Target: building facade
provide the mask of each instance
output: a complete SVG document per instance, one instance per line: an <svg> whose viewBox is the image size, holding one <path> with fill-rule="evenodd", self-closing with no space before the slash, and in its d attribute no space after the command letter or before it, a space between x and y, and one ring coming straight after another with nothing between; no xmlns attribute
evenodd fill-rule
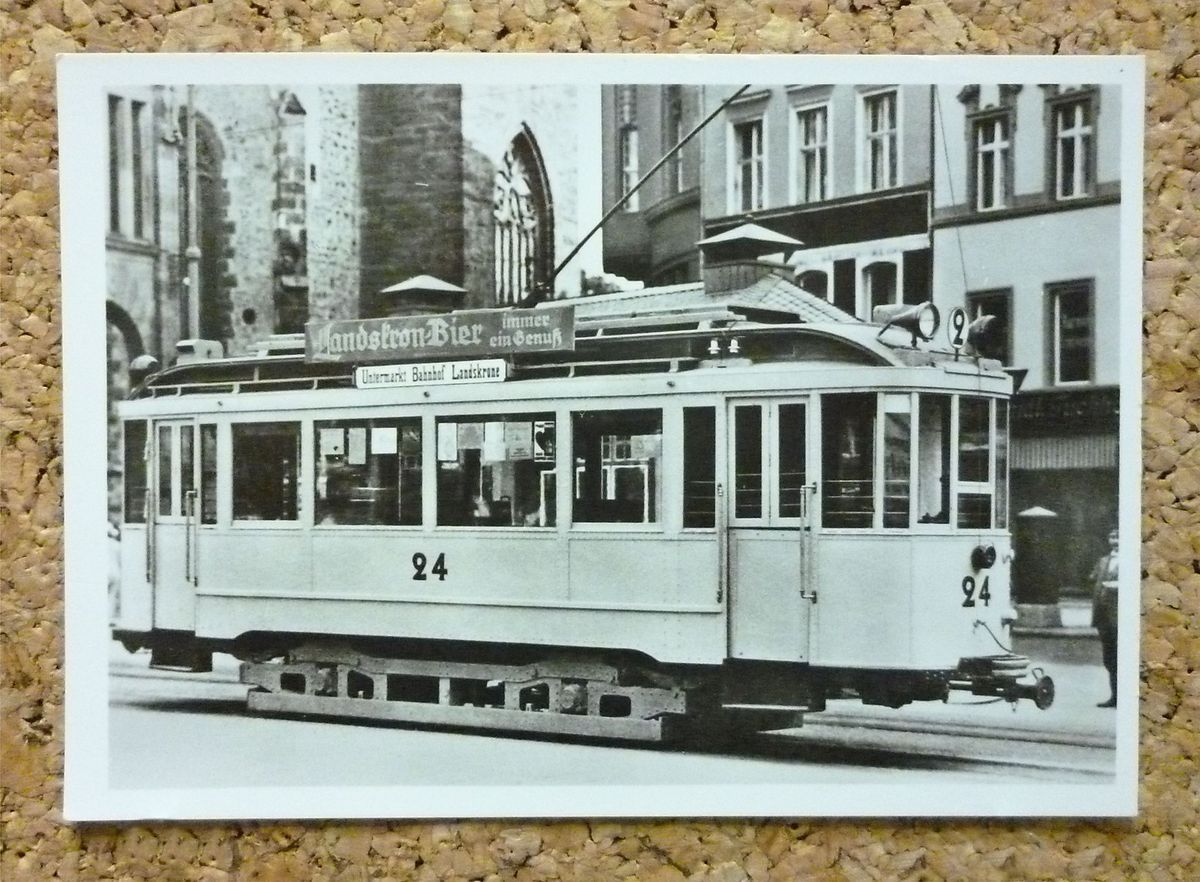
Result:
<svg viewBox="0 0 1200 882"><path fill-rule="evenodd" d="M114 405L128 391L130 362L143 353L169 365L178 341L194 337L219 341L227 354L243 354L271 334L300 332L308 321L382 315L402 306L380 291L414 276L430 275L468 291L459 305L476 308L514 304L528 297L577 297L585 274L600 271L602 239L598 236L555 275L557 267L601 213L601 178L594 146L600 133L600 87L433 85L266 86L137 86L108 93L108 228L106 236L106 296L109 348L110 434L118 432Z"/></svg>
<svg viewBox="0 0 1200 882"><path fill-rule="evenodd" d="M1012 409L1012 486L1018 566L1018 598L1027 602L1052 601L1060 591L1085 591L1089 572L1117 521L1118 477L1118 353L1113 342L1118 336L1120 289L1120 91L1118 86L985 84L934 87L934 301L944 309L962 305L971 317L996 314L1005 326L990 354L1026 374Z"/></svg>
<svg viewBox="0 0 1200 882"><path fill-rule="evenodd" d="M931 298L932 245L929 226L929 201L932 182L930 146L930 87L910 85L755 85L740 95L704 130L701 210L705 237L720 234L748 221L802 241L789 257L800 287L865 320L875 306L893 303L917 303ZM734 87L708 86L703 91L704 113L713 111L736 91Z"/></svg>
<svg viewBox="0 0 1200 882"><path fill-rule="evenodd" d="M671 155L661 169L630 197L604 227L604 266L609 273L655 286L697 281L700 277L700 260L696 242L703 237L700 210L701 153L699 137ZM618 203L651 168L674 148L699 122L702 108L702 86L644 84L640 85L607 85L602 87L602 137L603 198L605 210Z"/></svg>

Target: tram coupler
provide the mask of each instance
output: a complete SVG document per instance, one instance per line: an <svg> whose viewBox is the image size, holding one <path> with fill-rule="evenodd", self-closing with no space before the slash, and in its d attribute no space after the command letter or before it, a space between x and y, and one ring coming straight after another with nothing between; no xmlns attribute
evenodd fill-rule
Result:
<svg viewBox="0 0 1200 882"><path fill-rule="evenodd" d="M1015 703L1021 700L1031 700L1039 710L1048 709L1053 703L1055 696L1054 681L1040 668L1028 669L1028 659L1015 655L1007 655L963 660L947 685L950 690L967 691L974 695L997 697ZM1033 683L1018 682L1027 672L1033 677Z"/></svg>

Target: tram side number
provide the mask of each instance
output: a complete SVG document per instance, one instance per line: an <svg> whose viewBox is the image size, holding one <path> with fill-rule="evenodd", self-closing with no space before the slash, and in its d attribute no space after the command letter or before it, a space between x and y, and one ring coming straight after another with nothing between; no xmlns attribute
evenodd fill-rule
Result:
<svg viewBox="0 0 1200 882"><path fill-rule="evenodd" d="M414 570L412 581L426 581L428 577L425 571L429 560L423 552L417 552L412 557L412 563ZM438 577L438 581L444 581L448 573L445 563L445 554L439 552L429 572Z"/></svg>
<svg viewBox="0 0 1200 882"><path fill-rule="evenodd" d="M965 598L962 604L963 607L975 607L977 599L982 601L984 606L989 606L991 597L989 587L989 577L985 576L982 583L978 588L978 594L976 594L977 585L975 579L970 576L966 576L962 582L962 591Z"/></svg>

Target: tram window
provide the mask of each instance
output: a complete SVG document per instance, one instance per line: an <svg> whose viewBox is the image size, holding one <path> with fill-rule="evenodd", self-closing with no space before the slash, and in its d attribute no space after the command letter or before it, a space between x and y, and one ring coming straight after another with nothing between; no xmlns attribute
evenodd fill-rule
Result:
<svg viewBox="0 0 1200 882"><path fill-rule="evenodd" d="M584 523L658 523L661 495L662 414L660 410L627 410L623 411L580 412L573 414L573 447L575 459L574 521Z"/></svg>
<svg viewBox="0 0 1200 882"><path fill-rule="evenodd" d="M202 424L200 428L200 515L202 524L215 524L217 519L216 501L217 489L217 427L212 424Z"/></svg>
<svg viewBox="0 0 1200 882"><path fill-rule="evenodd" d="M777 435L779 472L778 477L779 517L805 517L804 489L806 482L806 429L805 406L801 404L780 404L778 410L778 428Z"/></svg>
<svg viewBox="0 0 1200 882"><path fill-rule="evenodd" d="M996 501L994 526L1000 529L1006 529L1008 525L1008 456L1009 434L1009 405L1007 401L996 401L996 461L995 484Z"/></svg>
<svg viewBox="0 0 1200 882"><path fill-rule="evenodd" d="M172 504L172 434L170 425L158 425L157 462L156 476L158 492L157 497L157 516L170 516L175 514Z"/></svg>
<svg viewBox="0 0 1200 882"><path fill-rule="evenodd" d="M735 407L734 421L735 467L734 508L736 518L763 518L763 474L764 468L762 448L762 408L757 405L743 405Z"/></svg>
<svg viewBox="0 0 1200 882"><path fill-rule="evenodd" d="M232 425L233 503L233 517L237 520L268 521L296 521L298 514L297 484L299 476L300 428L299 423L248 423Z"/></svg>
<svg viewBox="0 0 1200 882"><path fill-rule="evenodd" d="M909 525L911 457L911 400L909 394L885 394L883 398L884 408L884 481L883 526L887 528L903 528Z"/></svg>
<svg viewBox="0 0 1200 882"><path fill-rule="evenodd" d="M314 425L315 465L314 488L314 518L317 525L421 525L421 428L419 419L359 420L318 421Z"/></svg>
<svg viewBox="0 0 1200 882"><path fill-rule="evenodd" d="M962 397L959 401L959 425L958 438L959 472L958 477L959 485L969 485L959 494L957 527L967 529L985 529L991 526L990 458L991 454L990 435L990 401L984 398Z"/></svg>
<svg viewBox="0 0 1200 882"><path fill-rule="evenodd" d="M924 524L949 524L950 480L950 438L951 420L950 397L945 395L921 395L919 401L918 462L918 522Z"/></svg>
<svg viewBox="0 0 1200 882"><path fill-rule="evenodd" d="M877 397L873 392L824 395L822 440L823 458L823 525L832 528L849 528L872 527L874 520L874 444Z"/></svg>
<svg viewBox="0 0 1200 882"><path fill-rule="evenodd" d="M684 408L684 461L683 465L684 483L684 527L713 527L715 523L715 446L716 440L715 409L711 407Z"/></svg>
<svg viewBox="0 0 1200 882"><path fill-rule="evenodd" d="M124 423L124 519L126 523L144 523L146 516L146 499L147 483L145 451L146 441L146 421L136 420Z"/></svg>
<svg viewBox="0 0 1200 882"><path fill-rule="evenodd" d="M555 420L553 413L444 417L437 421L437 494L438 524L444 526L550 527L556 524Z"/></svg>
<svg viewBox="0 0 1200 882"><path fill-rule="evenodd" d="M180 495L181 515L195 514L194 506L189 512L188 505L195 506L195 502L188 503L188 494L195 490L195 460L194 427L190 425L181 425L179 429L180 433L180 478L181 482Z"/></svg>
<svg viewBox="0 0 1200 882"><path fill-rule="evenodd" d="M960 401L959 442L959 473L958 477L960 482L986 482L990 479L988 471L990 453L989 436L989 403L988 399L963 397Z"/></svg>

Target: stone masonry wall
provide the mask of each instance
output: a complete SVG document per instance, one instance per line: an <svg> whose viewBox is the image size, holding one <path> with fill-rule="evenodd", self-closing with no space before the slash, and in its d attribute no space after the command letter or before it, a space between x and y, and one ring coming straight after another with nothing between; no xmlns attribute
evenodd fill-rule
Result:
<svg viewBox="0 0 1200 882"><path fill-rule="evenodd" d="M221 274L231 302L232 338L229 343L230 353L243 353L255 341L271 333L274 326L273 269L275 226L272 205L276 197L276 154L278 117L274 89L266 86L203 86L194 89L195 108L215 126L222 149L221 172L228 201L225 207L224 252L220 259Z"/></svg>
<svg viewBox="0 0 1200 882"><path fill-rule="evenodd" d="M457 285L464 281L462 211L463 174L460 86L459 85L364 85L359 90L359 127L361 211L361 311L364 316L386 311L388 301L377 296L381 289L415 275L429 274Z"/></svg>
<svg viewBox="0 0 1200 882"><path fill-rule="evenodd" d="M359 164L358 86L321 86L297 91L308 110L308 163L307 236L309 315L310 320L358 317L359 311L360 219L358 205L360 183Z"/></svg>

